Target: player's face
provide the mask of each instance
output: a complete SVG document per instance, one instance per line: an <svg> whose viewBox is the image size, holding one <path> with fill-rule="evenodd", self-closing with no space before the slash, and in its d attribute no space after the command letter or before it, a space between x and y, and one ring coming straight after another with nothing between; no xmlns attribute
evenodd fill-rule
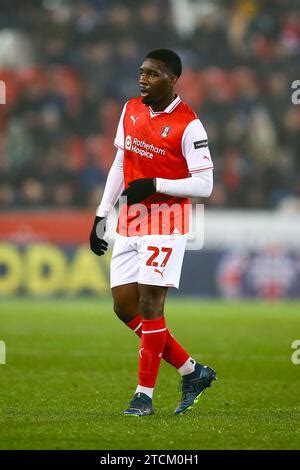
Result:
<svg viewBox="0 0 300 470"><path fill-rule="evenodd" d="M173 87L177 80L176 76L170 74L167 70L163 62L153 59L145 59L140 69L140 89L143 103L152 106L164 102L168 97L173 95Z"/></svg>

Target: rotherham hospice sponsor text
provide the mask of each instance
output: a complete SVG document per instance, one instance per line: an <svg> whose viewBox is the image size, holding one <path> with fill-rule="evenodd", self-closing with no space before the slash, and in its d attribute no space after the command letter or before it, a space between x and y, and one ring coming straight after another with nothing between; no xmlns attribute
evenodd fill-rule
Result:
<svg viewBox="0 0 300 470"><path fill-rule="evenodd" d="M165 150L158 147L156 147L152 144L145 142L144 140L140 140L136 138L135 137L132 143L132 138L129 134L125 140L125 146L126 150L129 150L140 155L141 156L152 159L154 156L153 152L160 155L164 156L166 154Z"/></svg>

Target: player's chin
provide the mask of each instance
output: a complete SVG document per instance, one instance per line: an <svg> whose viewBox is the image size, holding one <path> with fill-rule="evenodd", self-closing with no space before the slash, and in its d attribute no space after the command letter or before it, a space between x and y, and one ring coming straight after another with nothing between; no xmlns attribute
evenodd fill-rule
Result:
<svg viewBox="0 0 300 470"><path fill-rule="evenodd" d="M142 103L143 103L147 105L152 105L153 103L153 99L147 94L143 96L142 94Z"/></svg>

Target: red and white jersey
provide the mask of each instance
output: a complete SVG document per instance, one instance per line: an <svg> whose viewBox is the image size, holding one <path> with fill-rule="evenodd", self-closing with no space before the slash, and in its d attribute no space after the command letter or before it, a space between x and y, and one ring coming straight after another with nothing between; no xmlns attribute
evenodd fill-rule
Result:
<svg viewBox="0 0 300 470"><path fill-rule="evenodd" d="M208 146L206 131L194 111L177 96L169 106L162 112L154 112L150 107L143 104L141 97L131 99L125 104L120 119L114 143L116 147L124 150L124 187L128 188L128 183L136 179L156 177L173 180L187 178L194 173L213 168L212 162ZM126 236L155 234L188 233L189 199L171 196L160 193L154 193L139 204L129 207L123 205L121 209L117 231Z"/></svg>

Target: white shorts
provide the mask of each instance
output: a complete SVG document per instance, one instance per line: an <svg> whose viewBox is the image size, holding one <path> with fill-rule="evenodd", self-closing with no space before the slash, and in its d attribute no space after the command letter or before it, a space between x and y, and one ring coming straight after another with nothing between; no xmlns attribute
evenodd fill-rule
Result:
<svg viewBox="0 0 300 470"><path fill-rule="evenodd" d="M135 282L143 284L172 287L178 288L179 284L186 243L187 235L176 234L174 235L151 235L127 237L117 234L112 254L110 275L112 288L117 286Z"/></svg>

